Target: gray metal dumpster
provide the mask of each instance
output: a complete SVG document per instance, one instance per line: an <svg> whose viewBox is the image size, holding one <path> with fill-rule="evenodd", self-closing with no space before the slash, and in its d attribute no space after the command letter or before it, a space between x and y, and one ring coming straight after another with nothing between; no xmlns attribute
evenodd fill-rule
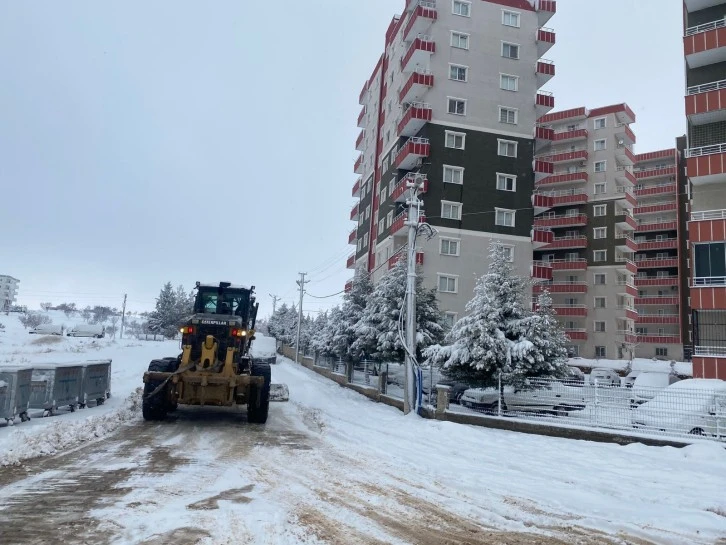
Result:
<svg viewBox="0 0 726 545"><path fill-rule="evenodd" d="M82 397L83 369L83 364L44 364L42 365L34 366L32 375L30 409L43 409L45 412L44 416L53 415L58 407L68 406L73 413Z"/></svg>
<svg viewBox="0 0 726 545"><path fill-rule="evenodd" d="M19 416L22 422L29 420L28 411L30 398L32 374L32 368L14 367L0 367L0 383L4 383L6 387L0 388L0 418L5 418L9 425L14 422L15 418Z"/></svg>
<svg viewBox="0 0 726 545"><path fill-rule="evenodd" d="M112 360L97 360L83 363L83 379L82 396L79 400L81 408L85 407L89 401L95 400L97 405L103 404L110 393L110 371Z"/></svg>

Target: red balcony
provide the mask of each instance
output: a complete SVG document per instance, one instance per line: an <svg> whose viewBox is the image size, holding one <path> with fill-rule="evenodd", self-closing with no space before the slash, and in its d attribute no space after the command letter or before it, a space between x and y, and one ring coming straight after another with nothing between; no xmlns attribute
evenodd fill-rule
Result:
<svg viewBox="0 0 726 545"><path fill-rule="evenodd" d="M539 126L535 126L535 137L537 140L548 141L552 141L555 134L553 129L545 127Z"/></svg>
<svg viewBox="0 0 726 545"><path fill-rule="evenodd" d="M659 185L637 188L635 191L635 195L639 198L654 196L675 194L677 190L677 186L674 182L669 184ZM642 179L638 176L642 172L635 172L636 179Z"/></svg>
<svg viewBox="0 0 726 545"><path fill-rule="evenodd" d="M556 35L554 30L549 28L539 28L537 32L537 38L538 56L539 58L543 57L546 52L556 43Z"/></svg>
<svg viewBox="0 0 726 545"><path fill-rule="evenodd" d="M399 150L396 156L395 163L396 168L406 170L412 170L420 160L430 155L430 144L427 138L410 137Z"/></svg>
<svg viewBox="0 0 726 545"><path fill-rule="evenodd" d="M627 168L624 166L619 166L616 168L616 172L615 176L616 180L622 184L629 185L635 185L637 182L637 180L633 173Z"/></svg>
<svg viewBox="0 0 726 545"><path fill-rule="evenodd" d="M405 211L400 213L394 218L390 228L390 232L391 236L399 234L403 229L404 231L407 214Z"/></svg>
<svg viewBox="0 0 726 545"><path fill-rule="evenodd" d="M561 259L559 260L553 260L548 263L552 263L551 264L554 271L574 271L587 270L588 267L586 259Z"/></svg>
<svg viewBox="0 0 726 545"><path fill-rule="evenodd" d="M555 215L541 216L534 219L534 227L541 227L554 228L561 227L586 226L588 221L587 215L583 214L569 215Z"/></svg>
<svg viewBox="0 0 726 545"><path fill-rule="evenodd" d="M539 0L537 4L538 22L539 26L543 26L553 17L556 12L556 0Z"/></svg>
<svg viewBox="0 0 726 545"><path fill-rule="evenodd" d="M680 324L680 316L677 314L662 315L656 314L639 314L636 320L636 323L645 324Z"/></svg>
<svg viewBox="0 0 726 545"><path fill-rule="evenodd" d="M544 247L543 249L548 250L554 249L587 248L587 236L564 236L562 237L553 237L552 243Z"/></svg>
<svg viewBox="0 0 726 545"><path fill-rule="evenodd" d="M700 242L718 242L726 240L726 210L712 210L706 211L692 212L689 224L689 229L690 241L695 243Z"/></svg>
<svg viewBox="0 0 726 545"><path fill-rule="evenodd" d="M350 220L355 221L357 221L359 216L359 205L357 204L353 206L353 207L350 214Z"/></svg>
<svg viewBox="0 0 726 545"><path fill-rule="evenodd" d="M554 123L558 123L581 121L588 118L588 110L584 107L580 107L551 113L544 116L537 121L542 124Z"/></svg>
<svg viewBox="0 0 726 545"><path fill-rule="evenodd" d="M679 280L678 276L659 276L654 277L650 277L646 278L642 277L635 277L634 283L636 287L641 287L656 286L660 287L665 286L678 286Z"/></svg>
<svg viewBox="0 0 726 545"><path fill-rule="evenodd" d="M679 297L659 296L646 296L642 297L635 297L635 306L643 306L656 305L658 306L679 305Z"/></svg>
<svg viewBox="0 0 726 545"><path fill-rule="evenodd" d="M636 162L634 153L627 146L623 145L622 146L618 145L615 149L615 153L616 161L621 165L629 166L633 166Z"/></svg>
<svg viewBox="0 0 726 545"><path fill-rule="evenodd" d="M720 182L726 182L726 143L688 149L686 152L687 162L687 173L690 180L694 185L706 184Z"/></svg>
<svg viewBox="0 0 726 545"><path fill-rule="evenodd" d="M614 217L615 225L621 230L625 232L630 231L635 231L637 226L637 221L628 214L616 214Z"/></svg>
<svg viewBox="0 0 726 545"><path fill-rule="evenodd" d="M422 252L417 252L415 257L415 261L416 265L423 265L424 263L424 253Z"/></svg>
<svg viewBox="0 0 726 545"><path fill-rule="evenodd" d="M630 237L628 233L624 232L616 232L614 236L614 243L616 247L620 250L624 252L629 252L633 253L639 251L639 247L637 243Z"/></svg>
<svg viewBox="0 0 726 545"><path fill-rule="evenodd" d="M362 129L356 141L355 149L359 151L363 151L364 147L363 145L365 138L365 129Z"/></svg>
<svg viewBox="0 0 726 545"><path fill-rule="evenodd" d="M361 153L356 161L354 165L354 172L358 174L362 174L363 172L363 167L364 157Z"/></svg>
<svg viewBox="0 0 726 545"><path fill-rule="evenodd" d="M539 294L546 290L552 293L587 293L588 289L588 285L587 282L550 282L548 283L538 284L532 287L535 294Z"/></svg>
<svg viewBox="0 0 726 545"><path fill-rule="evenodd" d="M633 211L635 215L658 214L664 212L669 212L677 210L677 204L674 200L673 202L658 203L645 205L636 207Z"/></svg>
<svg viewBox="0 0 726 545"><path fill-rule="evenodd" d="M680 335L675 334L653 335L647 335L633 334L631 333L626 341L627 342L635 344L680 344Z"/></svg>
<svg viewBox="0 0 726 545"><path fill-rule="evenodd" d="M632 130L627 124L619 124L616 128L615 135L617 139L623 141L625 144L632 145L636 143L636 137Z"/></svg>
<svg viewBox="0 0 726 545"><path fill-rule="evenodd" d="M551 186L560 184L581 183L585 183L588 181L589 177L587 172L577 172L575 173L552 175L545 178L539 181L536 181L536 186Z"/></svg>
<svg viewBox="0 0 726 545"><path fill-rule="evenodd" d="M688 28L685 33L684 39L684 51L686 60L689 68L697 68L708 65L726 61L726 20L722 19Z"/></svg>
<svg viewBox="0 0 726 545"><path fill-rule="evenodd" d="M420 2L411 14L405 27L403 33L403 39L407 41L411 37L416 36L427 30L437 19L438 15L435 6L435 2Z"/></svg>
<svg viewBox="0 0 726 545"><path fill-rule="evenodd" d="M678 249L678 238L671 238L664 240L658 240L643 242L638 242L638 251L642 252L645 251L655 250L670 249Z"/></svg>
<svg viewBox="0 0 726 545"><path fill-rule="evenodd" d="M618 205L626 208L630 210L638 206L638 201L635 196L632 188L625 186L619 186L616 188L616 192L623 195L625 197L624 201L619 201Z"/></svg>
<svg viewBox="0 0 726 545"><path fill-rule="evenodd" d="M357 126L360 128L365 128L366 124L366 107L364 106L361 111L358 117Z"/></svg>
<svg viewBox="0 0 726 545"><path fill-rule="evenodd" d="M537 63L536 70L537 84L539 89L543 86L550 80L555 76L555 65L553 61L545 59L540 59Z"/></svg>
<svg viewBox="0 0 726 545"><path fill-rule="evenodd" d="M420 193L423 194L427 193L429 183L426 175L412 173L408 173L395 186L391 194L391 199L395 202L405 202L407 197L408 183L416 183L416 177L418 176L422 182Z"/></svg>
<svg viewBox="0 0 726 545"><path fill-rule="evenodd" d="M686 112L692 124L696 125L708 123L718 120L722 120L726 118L726 99L726 80L713 82L688 88L686 99Z"/></svg>
<svg viewBox="0 0 726 545"><path fill-rule="evenodd" d="M588 336L587 331L584 329L565 329L565 333L571 341L588 341Z"/></svg>
<svg viewBox="0 0 726 545"><path fill-rule="evenodd" d="M586 140L588 137L588 133L587 129L577 129L575 130L570 130L559 132L555 132L552 139L556 143L566 143L574 141L582 140Z"/></svg>
<svg viewBox="0 0 726 545"><path fill-rule="evenodd" d="M594 109L589 112L589 117L597 117L612 114L614 115L618 123L625 124L630 124L635 122L636 116L630 107L624 103L622 103L613 105Z"/></svg>
<svg viewBox="0 0 726 545"><path fill-rule="evenodd" d="M588 195L583 189L573 189L572 190L554 191L535 193L532 196L532 203L535 209L535 214L539 214L547 210L555 207L585 204L588 202Z"/></svg>
<svg viewBox="0 0 726 545"><path fill-rule="evenodd" d="M359 178L355 183L352 189L352 197L357 198L360 196L360 192L362 184L362 178Z"/></svg>
<svg viewBox="0 0 726 545"><path fill-rule="evenodd" d="M677 174L677 168L675 165L663 168L655 168L653 167L636 171L635 173L635 178L639 181L664 177L675 177ZM667 184L667 187L673 186L675 191L676 183L672 184Z"/></svg>
<svg viewBox="0 0 726 545"><path fill-rule="evenodd" d="M639 314L638 311L633 308L627 307L624 308L625 312L626 318L637 322Z"/></svg>
<svg viewBox="0 0 726 545"><path fill-rule="evenodd" d="M549 92L542 91L538 91L536 95L535 106L536 104L536 112L538 116L543 115L549 111L554 108L555 104L553 93Z"/></svg>
<svg viewBox="0 0 726 545"><path fill-rule="evenodd" d="M617 284L618 288L618 294L623 295L627 295L633 297L637 297L638 291L636 287L631 284L627 282L620 282Z"/></svg>
<svg viewBox="0 0 726 545"><path fill-rule="evenodd" d="M554 171L554 165L550 162L538 159L535 159L534 166L535 182L543 179L551 175Z"/></svg>
<svg viewBox="0 0 726 545"><path fill-rule="evenodd" d="M349 234L348 242L349 244L353 244L355 245L357 241L357 229L353 229Z"/></svg>
<svg viewBox="0 0 726 545"><path fill-rule="evenodd" d="M345 292L348 293L352 290L353 284L353 280L351 279L346 282L344 289Z"/></svg>
<svg viewBox="0 0 726 545"><path fill-rule="evenodd" d="M402 88L399 93L399 99L400 103L410 102L422 98L427 91L433 87L434 83L434 77L429 70L418 69L411 74Z"/></svg>
<svg viewBox="0 0 726 545"><path fill-rule="evenodd" d="M539 281L551 281L553 277L553 270L551 265L547 263L543 262L533 262L530 268L530 275L534 280Z"/></svg>
<svg viewBox="0 0 726 545"><path fill-rule="evenodd" d="M401 259L407 259L407 255L405 251L402 250L392 256L388 261L388 270L392 269ZM415 261L416 265L424 265L424 252L417 252L416 254Z"/></svg>
<svg viewBox="0 0 726 545"><path fill-rule="evenodd" d="M532 229L531 234L532 243L534 248L540 248L547 245L551 244L554 238L554 233L548 229Z"/></svg>
<svg viewBox="0 0 726 545"><path fill-rule="evenodd" d="M704 282L713 280L709 278L706 279L696 278L691 286L690 294L691 302L691 308L697 310L721 310L726 309L726 285L712 285L704 284Z"/></svg>
<svg viewBox="0 0 726 545"><path fill-rule="evenodd" d="M556 315L564 317L568 316L571 317L586 317L588 314L588 308L584 305L558 305L552 305Z"/></svg>
<svg viewBox="0 0 726 545"><path fill-rule="evenodd" d="M639 269L654 268L675 268L679 266L678 257L674 257L672 258L656 258L640 259L636 259L636 263Z"/></svg>
<svg viewBox="0 0 726 545"><path fill-rule="evenodd" d="M555 164L562 164L572 162L585 161L588 157L588 152L585 148L577 151L559 153L540 157L539 159L545 161Z"/></svg>
<svg viewBox="0 0 726 545"><path fill-rule="evenodd" d="M398 136L415 136L427 122L431 121L432 115L432 109L430 105L425 103L413 102L415 103L409 103L398 125Z"/></svg>
<svg viewBox="0 0 726 545"><path fill-rule="evenodd" d="M636 263L628 259L624 261L619 261L616 265L618 271L624 274L636 274L638 271L638 267Z"/></svg>
<svg viewBox="0 0 726 545"><path fill-rule="evenodd" d="M356 259L355 258L355 254L351 254L347 259L346 266L346 268L350 269L354 269L355 267L355 263Z"/></svg>
<svg viewBox="0 0 726 545"><path fill-rule="evenodd" d="M401 60L401 69L404 73L412 71L416 68L425 68L428 66L430 57L436 50L435 44L429 36L420 35L414 39L408 50Z"/></svg>
<svg viewBox="0 0 726 545"><path fill-rule="evenodd" d="M702 347L696 346L692 360L693 372L694 378L726 379L726 358L725 349L721 348Z"/></svg>

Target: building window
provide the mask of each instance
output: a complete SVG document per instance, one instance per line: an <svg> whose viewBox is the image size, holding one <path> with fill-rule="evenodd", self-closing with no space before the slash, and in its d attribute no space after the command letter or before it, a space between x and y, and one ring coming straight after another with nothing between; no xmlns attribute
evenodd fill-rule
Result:
<svg viewBox="0 0 726 545"><path fill-rule="evenodd" d="M393 221L393 211L389 211L386 217L386 221L389 228L392 225Z"/></svg>
<svg viewBox="0 0 726 545"><path fill-rule="evenodd" d="M466 99L454 98L449 97L448 102L447 113L455 115L466 115Z"/></svg>
<svg viewBox="0 0 726 545"><path fill-rule="evenodd" d="M464 168L444 165L443 170L443 182L448 183L463 184L463 178Z"/></svg>
<svg viewBox="0 0 726 545"><path fill-rule="evenodd" d="M501 174L497 173L497 190L505 191L509 191L513 192L516 191L516 176L508 174Z"/></svg>
<svg viewBox="0 0 726 545"><path fill-rule="evenodd" d="M471 11L471 3L467 1L457 0L453 0L452 9L453 14L465 17L470 17Z"/></svg>
<svg viewBox="0 0 726 545"><path fill-rule="evenodd" d="M595 297L594 300L594 308L606 308L606 297Z"/></svg>
<svg viewBox="0 0 726 545"><path fill-rule="evenodd" d="M606 128L607 124L606 123L606 119L607 118L603 117L602 118L598 118L594 120L594 128L597 129L601 129Z"/></svg>
<svg viewBox="0 0 726 545"><path fill-rule="evenodd" d="M368 246L369 238L369 234L367 233L365 233L363 239L363 248L367 248Z"/></svg>
<svg viewBox="0 0 726 545"><path fill-rule="evenodd" d="M605 285L606 283L606 274L602 273L598 273L594 274L594 283L597 285Z"/></svg>
<svg viewBox="0 0 726 545"><path fill-rule="evenodd" d="M465 149L465 133L460 133L449 131L445 131L445 145L447 148L460 149L462 150Z"/></svg>
<svg viewBox="0 0 726 545"><path fill-rule="evenodd" d="M515 59L519 59L519 45L503 42L502 45L502 56L506 58Z"/></svg>
<svg viewBox="0 0 726 545"><path fill-rule="evenodd" d="M513 157L517 157L517 142L513 141L503 140L499 139L498 142L498 155L502 156Z"/></svg>
<svg viewBox="0 0 726 545"><path fill-rule="evenodd" d="M513 91L518 91L518 76L509 75L505 74L500 74L500 88L504 90Z"/></svg>
<svg viewBox="0 0 726 545"><path fill-rule="evenodd" d="M379 235L383 233L385 229L386 225L386 221L385 218L381 218L378 223L378 233Z"/></svg>
<svg viewBox="0 0 726 545"><path fill-rule="evenodd" d="M594 324L594 331L597 332L606 332L606 322L604 321L595 321Z"/></svg>
<svg viewBox="0 0 726 545"><path fill-rule="evenodd" d="M656 347L655 352L656 357L666 357L668 356L668 352L667 348L663 347Z"/></svg>
<svg viewBox="0 0 726 545"><path fill-rule="evenodd" d="M502 123L513 124L517 124L518 112L516 109L501 107L499 107L499 122Z"/></svg>
<svg viewBox="0 0 726 545"><path fill-rule="evenodd" d="M703 285L726 284L726 243L720 241L719 243L701 244L694 244L694 257L696 285L703 284ZM701 281L697 279L710 279Z"/></svg>
<svg viewBox="0 0 726 545"><path fill-rule="evenodd" d="M453 312L445 312L443 316L443 320L445 325L449 328L452 328L457 319L458 314Z"/></svg>
<svg viewBox="0 0 726 545"><path fill-rule="evenodd" d="M513 262L514 260L514 246L503 245L499 245L502 249L505 259L509 262Z"/></svg>
<svg viewBox="0 0 726 545"><path fill-rule="evenodd" d="M441 239L440 243L440 252L442 255L455 256L459 256L460 244L460 240L446 239Z"/></svg>
<svg viewBox="0 0 726 545"><path fill-rule="evenodd" d="M458 293L458 276L441 275L441 273L438 278L438 291L444 293Z"/></svg>
<svg viewBox="0 0 726 545"><path fill-rule="evenodd" d="M595 250L593 253L593 261L596 262L603 262L607 261L607 250Z"/></svg>
<svg viewBox="0 0 726 545"><path fill-rule="evenodd" d="M442 218L447 219L461 220L461 211L462 207L461 203L455 203L447 201L442 201L442 210L441 214Z"/></svg>
<svg viewBox="0 0 726 545"><path fill-rule="evenodd" d="M468 67L460 65L450 64L449 67L449 79L456 81L465 82L468 80Z"/></svg>
<svg viewBox="0 0 726 545"><path fill-rule="evenodd" d="M606 193L606 183L596 183L594 186L594 191L595 195L601 195Z"/></svg>
<svg viewBox="0 0 726 545"><path fill-rule="evenodd" d="M502 226L511 227L515 227L515 211L505 209L495 208L496 214L495 221L495 225Z"/></svg>
<svg viewBox="0 0 726 545"><path fill-rule="evenodd" d="M598 173L599 172L605 172L606 170L606 161L598 161L594 163L594 172Z"/></svg>
<svg viewBox="0 0 726 545"><path fill-rule="evenodd" d="M595 349L595 357L598 358L606 358L606 347L604 346L596 346Z"/></svg>
<svg viewBox="0 0 726 545"><path fill-rule="evenodd" d="M608 205L604 204L602 205L598 205L594 206L594 215L595 217L602 216L606 216L607 212L607 206Z"/></svg>
<svg viewBox="0 0 726 545"><path fill-rule="evenodd" d="M594 143L594 151L601 151L606 149L606 139L602 139L600 140L595 140Z"/></svg>
<svg viewBox="0 0 726 545"><path fill-rule="evenodd" d="M464 33L456 32L452 31L451 36L451 46L457 48L469 50L469 35Z"/></svg>
<svg viewBox="0 0 726 545"><path fill-rule="evenodd" d="M504 10L502 12L502 24L506 26L516 27L520 27L520 13Z"/></svg>
<svg viewBox="0 0 726 545"><path fill-rule="evenodd" d="M596 239L603 239L607 238L607 227L598 227L593 229L593 238Z"/></svg>

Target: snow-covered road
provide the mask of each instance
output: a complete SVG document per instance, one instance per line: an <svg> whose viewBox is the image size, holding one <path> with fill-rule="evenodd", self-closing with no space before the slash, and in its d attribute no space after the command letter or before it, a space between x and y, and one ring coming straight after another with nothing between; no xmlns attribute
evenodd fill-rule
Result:
<svg viewBox="0 0 726 545"><path fill-rule="evenodd" d="M75 451L0 470L0 542L4 544L76 543L331 544L415 544L716 543L726 535L726 451L716 445L697 445L683 449L607 445L518 434L405 417L396 409L376 404L282 358L273 369L273 380L290 385L291 402L273 404L266 426L247 425L244 410L181 409L165 423L146 423L137 419L109 437Z"/></svg>

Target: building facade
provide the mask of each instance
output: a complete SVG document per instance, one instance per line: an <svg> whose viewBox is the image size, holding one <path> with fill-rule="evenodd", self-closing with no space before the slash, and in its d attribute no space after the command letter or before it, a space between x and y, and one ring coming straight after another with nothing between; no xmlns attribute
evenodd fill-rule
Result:
<svg viewBox="0 0 726 545"><path fill-rule="evenodd" d="M422 199L425 221L437 230L437 237L417 243L418 257L425 283L438 289L440 307L452 322L462 315L478 278L486 271L489 241L497 240L509 248L516 273L530 275L532 245L530 235L533 218L530 199L534 187L533 158L535 121L555 105L551 94L539 90L555 73L554 63L541 58L555 42L555 32L544 27L555 11L555 1L540 0L408 0L402 15L393 19L386 34L385 50L359 97L362 109L357 122L361 130L355 146L361 153L353 169L359 176L351 193L357 200L349 216L358 225L349 233L349 243L357 247L346 263L350 269L363 265L377 279L404 254L407 240L405 198L407 182L415 178L424 180Z"/></svg>
<svg viewBox="0 0 726 545"><path fill-rule="evenodd" d="M688 221L689 245L690 296L694 376L701 377L726 379L726 0L684 0L684 50L686 81L687 148L686 153L686 170L690 185L690 207Z"/></svg>
<svg viewBox="0 0 726 545"><path fill-rule="evenodd" d="M0 275L0 311L5 311L15 304L17 295L19 280L13 277L5 275Z"/></svg>

